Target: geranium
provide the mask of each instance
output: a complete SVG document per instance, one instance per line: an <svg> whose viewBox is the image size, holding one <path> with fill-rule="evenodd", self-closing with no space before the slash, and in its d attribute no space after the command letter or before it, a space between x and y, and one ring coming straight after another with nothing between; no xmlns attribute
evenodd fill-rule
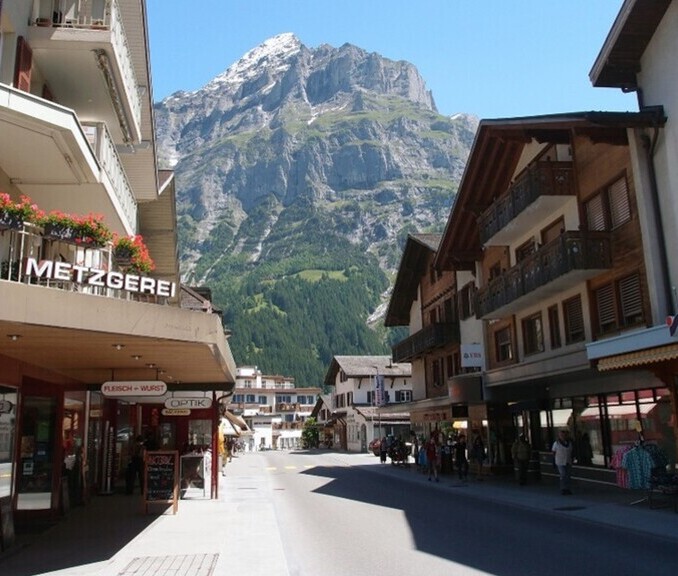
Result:
<svg viewBox="0 0 678 576"><path fill-rule="evenodd" d="M64 231L68 231L68 236L72 238L75 243L80 244L89 244L97 246L103 246L113 238L113 234L103 221L103 216L91 214L84 216L73 215L59 211L52 211L48 213L41 213L37 219L37 223L44 227L58 228Z"/></svg>
<svg viewBox="0 0 678 576"><path fill-rule="evenodd" d="M0 192L0 211L19 217L23 221L30 221L36 217L39 212L38 207L26 196L21 196L20 201L17 202L12 200L8 193Z"/></svg>
<svg viewBox="0 0 678 576"><path fill-rule="evenodd" d="M130 268L140 272L149 272L155 269L155 265L153 260L150 256L147 246L145 244L141 235L123 236L114 235L113 243L114 247L113 252L115 257L119 259L122 258L129 259L130 264Z"/></svg>

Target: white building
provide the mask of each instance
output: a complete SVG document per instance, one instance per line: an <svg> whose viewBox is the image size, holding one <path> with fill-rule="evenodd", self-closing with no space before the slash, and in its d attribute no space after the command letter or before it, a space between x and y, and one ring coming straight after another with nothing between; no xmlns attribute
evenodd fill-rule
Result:
<svg viewBox="0 0 678 576"><path fill-rule="evenodd" d="M293 378L276 375L265 375L256 367L237 367L235 389L228 408L232 412L241 416L248 425L252 432L245 440L246 450L275 449L289 449L301 447L301 437L304 421L310 416L321 389L316 387L297 388Z"/></svg>
<svg viewBox="0 0 678 576"><path fill-rule="evenodd" d="M412 385L412 369L410 363L392 363L390 356L334 356L325 378L325 385L332 388L332 406L334 413L335 447L353 452L365 452L372 440L387 435L399 436L409 440L410 426L409 412L393 412L391 405L410 402L413 396ZM382 406L389 406L388 414L382 411Z"/></svg>

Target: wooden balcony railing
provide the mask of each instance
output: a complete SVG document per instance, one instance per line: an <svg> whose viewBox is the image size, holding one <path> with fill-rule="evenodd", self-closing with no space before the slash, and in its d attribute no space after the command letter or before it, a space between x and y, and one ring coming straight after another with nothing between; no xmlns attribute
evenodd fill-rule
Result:
<svg viewBox="0 0 678 576"><path fill-rule="evenodd" d="M452 342L460 342L459 323L432 323L392 347L392 354L394 362L406 362L436 348L440 347Z"/></svg>
<svg viewBox="0 0 678 576"><path fill-rule="evenodd" d="M569 231L543 246L534 253L493 280L479 290L476 297L476 314L478 318L483 318L527 295L575 271L594 270L604 270L612 267L610 235L604 232L588 232Z"/></svg>
<svg viewBox="0 0 678 576"><path fill-rule="evenodd" d="M509 189L508 193L497 200L486 210L482 213L478 220L480 240L483 244L505 227L531 204L541 196L552 196L575 195L575 190L572 175L572 164L568 162L538 162L524 173Z"/></svg>

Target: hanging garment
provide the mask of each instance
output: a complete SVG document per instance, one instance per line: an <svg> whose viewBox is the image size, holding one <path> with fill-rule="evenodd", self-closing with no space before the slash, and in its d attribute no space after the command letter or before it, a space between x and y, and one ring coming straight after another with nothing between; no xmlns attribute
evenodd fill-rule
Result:
<svg viewBox="0 0 678 576"><path fill-rule="evenodd" d="M626 469L628 474L628 488L633 489L649 489L652 470L654 464L649 452L643 447L639 446L628 451L624 456L622 462L622 467Z"/></svg>

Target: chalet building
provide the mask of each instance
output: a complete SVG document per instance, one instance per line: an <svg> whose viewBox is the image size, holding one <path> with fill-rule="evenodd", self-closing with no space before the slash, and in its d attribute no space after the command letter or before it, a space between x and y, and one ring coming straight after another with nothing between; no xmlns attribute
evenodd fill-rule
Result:
<svg viewBox="0 0 678 576"><path fill-rule="evenodd" d="M557 428L569 427L577 443L578 475L610 480L608 467L617 448L637 437L636 425L644 425L646 436L662 442L670 435L663 413L671 409L670 390L652 373L643 369L617 373L599 371L589 358L586 345L651 327L661 288L647 272L643 225L653 202L638 169L636 145L643 134L661 130L666 120L660 107L633 113L581 113L482 121L434 263L441 269L468 269L476 277L475 314L485 328L486 369L483 377L490 429L495 431L504 453L518 430L528 432L534 448L548 452ZM592 457L582 457L590 444Z"/></svg>
<svg viewBox="0 0 678 576"><path fill-rule="evenodd" d="M482 339L482 327L473 314L472 298L475 293L472 274L463 270L440 270L433 267L442 236L438 234L413 234L408 236L385 318L385 326L407 326L410 334L391 348L394 362L410 362L412 367L412 401L403 406L410 412L411 427L419 436L428 437L433 431L446 431L486 428L487 415L482 397L482 380L480 371L483 367Z"/></svg>
<svg viewBox="0 0 678 576"><path fill-rule="evenodd" d="M57 518L71 507L98 494L113 492L123 479L134 437L141 435L158 447L177 451L193 437L208 447L216 440L216 399L232 388L235 380L235 366L219 315L210 308L183 309L177 250L174 174L157 166L145 1L109 0L98 2L15 0L0 3L0 338L0 549L12 546L13 523ZM142 235L144 251L124 254L111 232L124 239Z"/></svg>
<svg viewBox="0 0 678 576"><path fill-rule="evenodd" d="M334 448L354 452L366 452L371 441L389 435L408 440L410 433L409 412L396 409L412 400L411 363L394 363L389 356L334 356L325 377L325 386L332 390L332 405L335 437L333 442ZM393 411L387 409L390 404L397 408Z"/></svg>
<svg viewBox="0 0 678 576"><path fill-rule="evenodd" d="M332 406L332 396L328 394L319 394L315 405L310 416L316 420L318 431L319 448L330 448L334 447L335 439L335 425L336 421L335 412Z"/></svg>
<svg viewBox="0 0 678 576"><path fill-rule="evenodd" d="M247 436L245 444L247 450L275 449L286 449L299 448L301 444L301 436L305 421L311 414L316 404L317 398L321 391L318 387L297 388L293 378L274 375L265 375L256 367L239 367L236 372L236 381L234 393L227 407L232 413L241 416L251 431Z"/></svg>
<svg viewBox="0 0 678 576"><path fill-rule="evenodd" d="M666 112L666 123L661 127L630 133L636 179L643 190L643 205L640 214L643 241L643 257L648 277L653 279L648 296L651 302L651 314L640 329L632 332L621 332L615 337L596 340L587 344L588 357L600 372L622 379L635 372L650 374L661 382L661 394L656 397L656 407L649 411L650 415L638 414L644 435L662 443L674 469L678 450L678 394L677 390L678 360L677 322L678 304L678 264L671 255L678 242L678 166L676 162L678 155L678 77L675 72L678 53L678 1L627 0L623 4L589 75L594 86L637 92L639 109L660 107Z"/></svg>

